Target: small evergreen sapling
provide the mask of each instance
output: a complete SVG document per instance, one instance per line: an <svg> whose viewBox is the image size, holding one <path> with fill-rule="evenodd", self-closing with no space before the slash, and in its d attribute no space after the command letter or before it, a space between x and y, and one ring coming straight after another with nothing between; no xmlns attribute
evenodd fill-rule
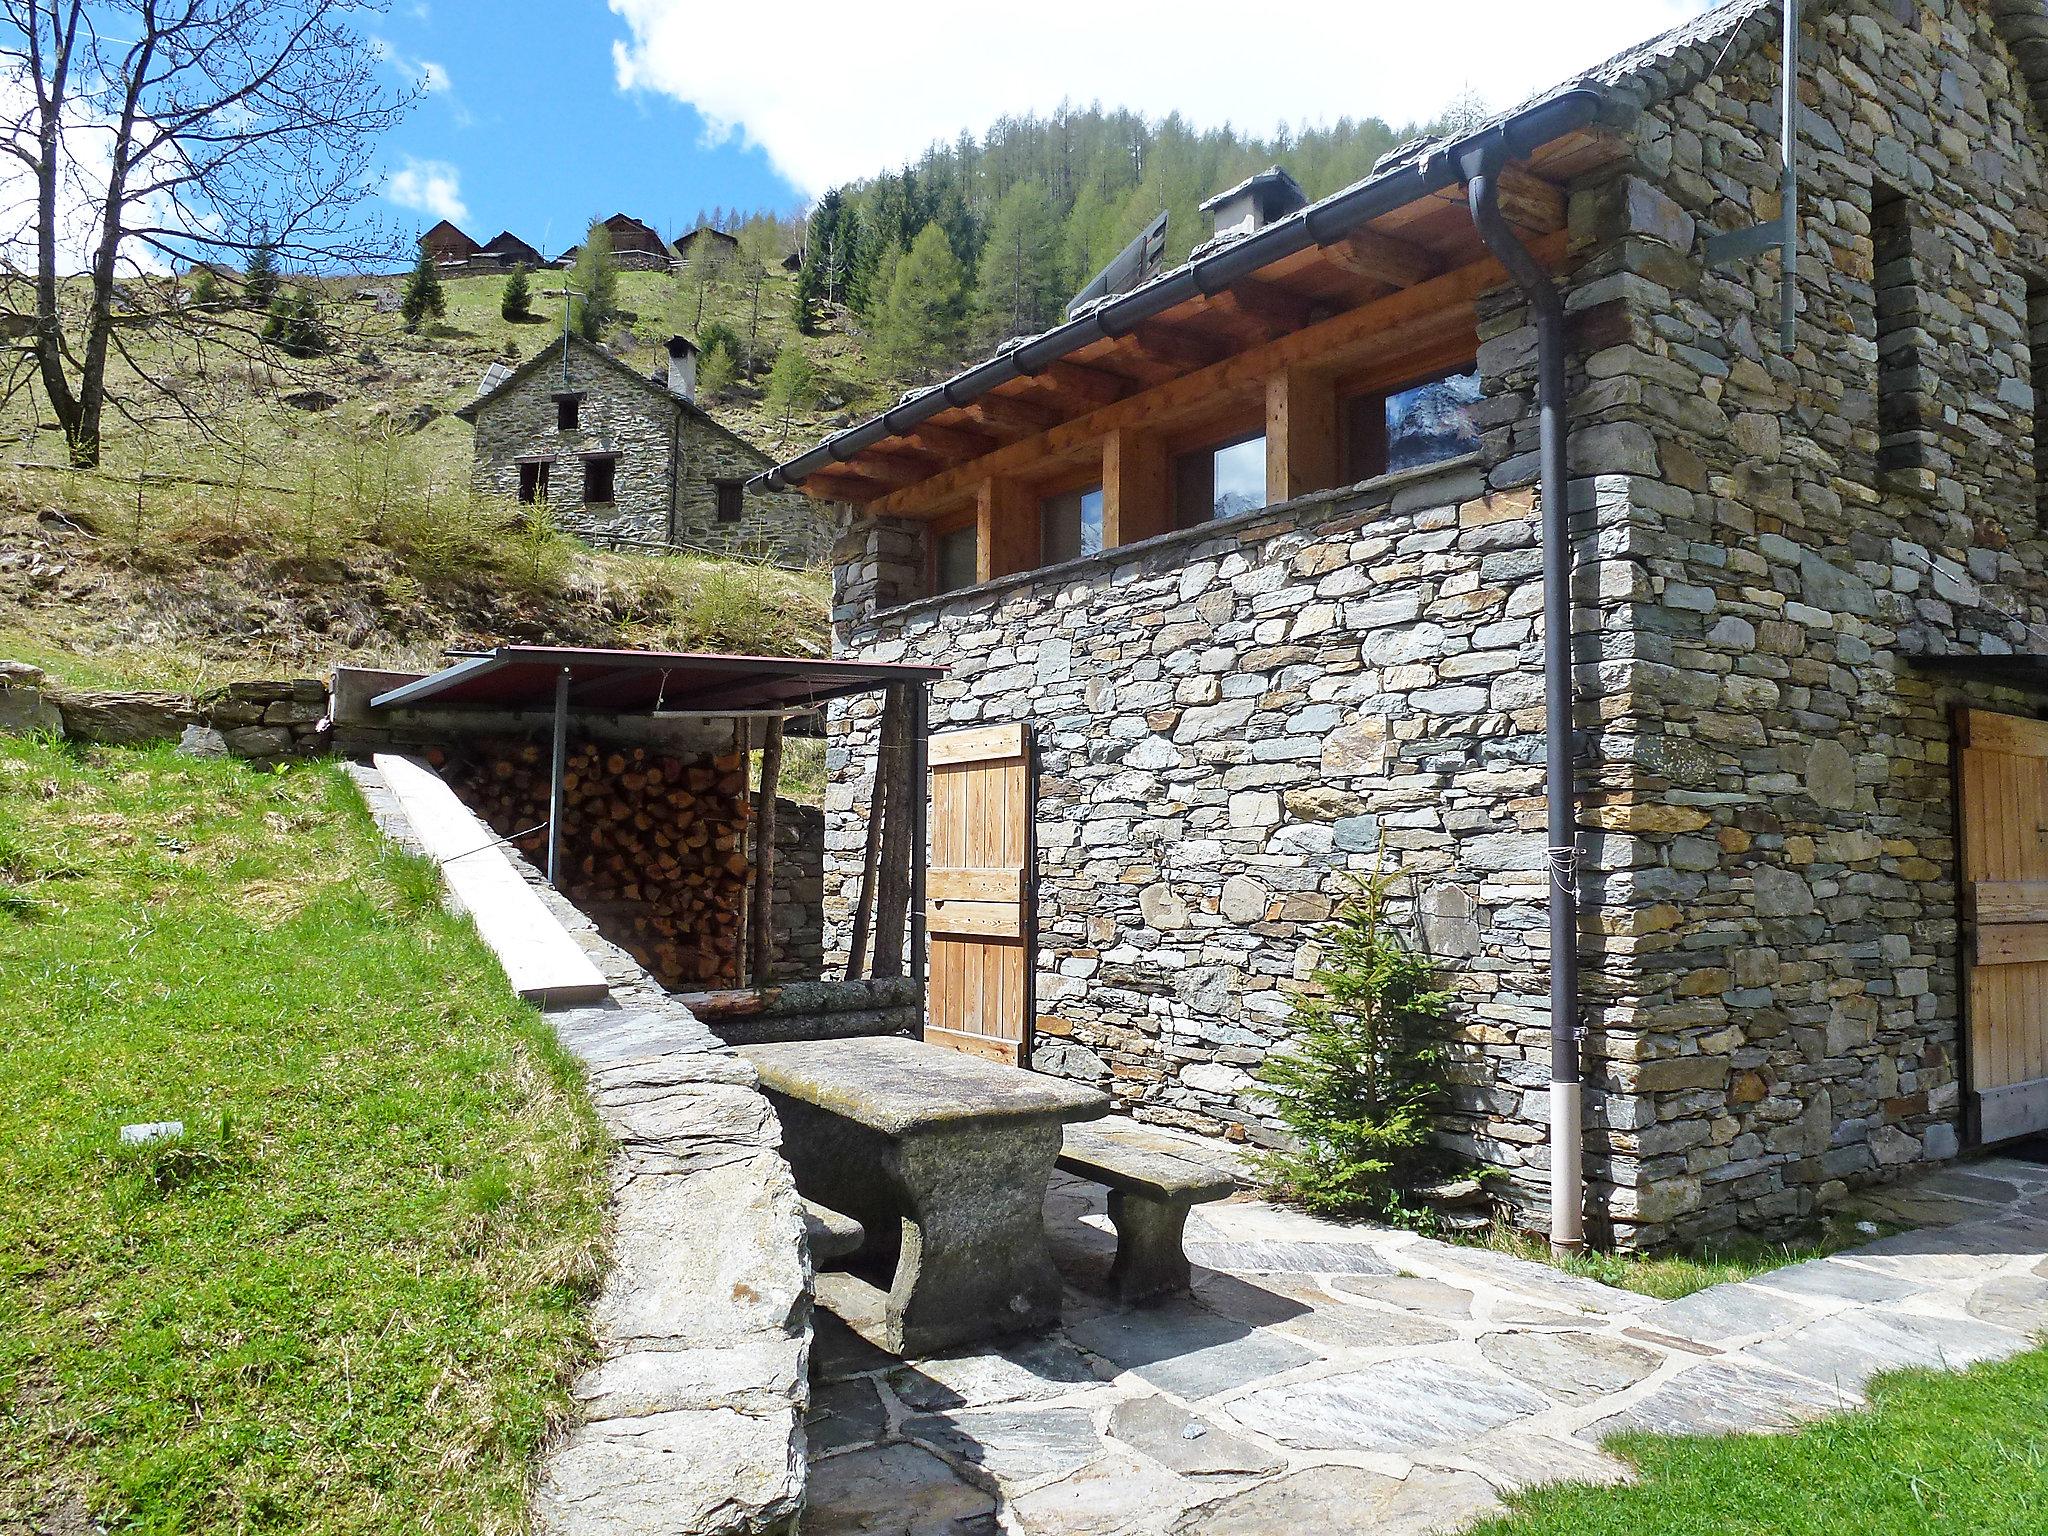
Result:
<svg viewBox="0 0 2048 1536"><path fill-rule="evenodd" d="M274 247L266 243L257 246L249 253L242 283L242 299L247 308L257 311L267 311L278 294L282 282Z"/></svg>
<svg viewBox="0 0 2048 1536"><path fill-rule="evenodd" d="M1263 1172L1305 1207L1318 1212L1359 1214L1397 1221L1414 1219L1404 1197L1430 1165L1434 1114L1444 1094L1444 1046L1450 994L1436 988L1434 966L1403 943L1386 919L1385 896L1395 877L1375 871L1341 907L1323 931L1327 956L1312 978L1322 994L1299 999L1294 1010L1295 1049L1270 1056L1256 1074L1294 1146L1264 1155Z"/></svg>
<svg viewBox="0 0 2048 1536"><path fill-rule="evenodd" d="M529 320L533 313L530 281L526 269L522 266L515 268L506 281L501 298L501 317L509 322L519 323Z"/></svg>
<svg viewBox="0 0 2048 1536"><path fill-rule="evenodd" d="M400 309L405 328L409 332L416 332L428 317L443 318L446 312L446 299L433 256L423 247L417 261L402 290Z"/></svg>

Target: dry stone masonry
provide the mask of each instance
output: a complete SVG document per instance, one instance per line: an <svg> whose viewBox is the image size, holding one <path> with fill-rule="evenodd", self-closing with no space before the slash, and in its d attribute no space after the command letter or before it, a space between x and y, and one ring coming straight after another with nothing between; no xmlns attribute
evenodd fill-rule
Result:
<svg viewBox="0 0 2048 1536"><path fill-rule="evenodd" d="M1788 1226L1864 1184L1957 1152L1961 1128L1952 705L2034 711L2022 694L1916 672L1916 653L1999 653L2048 647L2048 560L2038 512L2028 320L2048 266L2041 121L2013 48L2048 29L1983 0L1844 0L1808 6L1802 98L1802 251L1796 345L1776 338L1776 258L1709 270L1706 237L1777 213L1774 6L1729 6L1674 42L1620 59L1599 74L1615 99L1615 158L1572 187L1565 284L1572 329L1573 518L1589 1086L1587 1155L1596 1226L1637 1245ZM851 518L836 549L836 636L848 655L951 665L933 703L934 728L1024 719L1041 751L1037 1067L1105 1085L1144 1118L1259 1140L1272 1134L1249 1073L1286 1039L1289 1007L1315 965L1314 928L1380 855L1405 872L1416 928L1457 989L1460 1055L1449 1142L1507 1170L1523 1199L1545 1199L1544 860L1533 327L1515 291L1481 300L1482 450L1476 462L1312 498L929 601L920 527ZM843 949L870 767L874 704L858 701L835 718L825 910Z"/></svg>

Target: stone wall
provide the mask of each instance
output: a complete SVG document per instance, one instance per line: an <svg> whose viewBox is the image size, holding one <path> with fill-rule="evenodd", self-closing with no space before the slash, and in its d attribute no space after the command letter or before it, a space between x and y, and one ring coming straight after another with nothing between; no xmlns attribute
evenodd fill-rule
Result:
<svg viewBox="0 0 2048 1536"><path fill-rule="evenodd" d="M1138 544L966 594L872 613L874 592L905 592L920 566L914 529L856 523L841 546L841 644L875 660L943 663L952 670L931 692L934 731L1009 719L1029 722L1040 754L1036 1068L1106 1087L1122 1108L1156 1121L1269 1142L1278 1134L1249 1074L1287 1036L1290 1011L1316 963L1315 929L1381 857L1412 874L1397 903L1456 978L1462 1051L1450 1137L1462 1148L1541 1186L1547 1066L1538 551L1532 498L1524 491L1488 493L1482 466L1468 461ZM842 957L858 876L878 698L841 704L832 718L825 908L829 951ZM1585 484L1587 536L1625 523L1627 481Z"/></svg>
<svg viewBox="0 0 2048 1536"><path fill-rule="evenodd" d="M824 975L823 924L823 870L824 816L820 808L778 798L771 900L773 933L770 979L778 983L816 981Z"/></svg>
<svg viewBox="0 0 2048 1536"><path fill-rule="evenodd" d="M816 563L829 541L828 522L816 504L797 493L744 494L739 522L718 521L716 480L745 479L769 467L768 458L700 411L679 402L660 385L633 377L618 364L586 348L571 347L566 387L557 348L553 361L505 384L476 410L473 476L479 491L511 499L518 495L520 457L552 453L547 505L561 527L587 536L659 543L797 565ZM584 503L582 454L616 450L614 501L608 506ZM584 392L575 429L560 430L554 396L565 388Z"/></svg>
<svg viewBox="0 0 2048 1536"><path fill-rule="evenodd" d="M1855 1186L1958 1150L1959 992L1950 709L1957 701L2035 714L2039 700L1917 675L1901 655L2048 647L2048 557L2035 508L2027 274L2048 271L2039 138L2027 91L1983 6L1958 0L1902 5L1843 2L1807 22L1799 337L1789 356L1776 340L1776 258L1708 271L1704 236L1776 212L1774 49L1751 49L1709 80L1714 50L1686 50L1648 88L1619 160L1571 189L1570 308L1589 1158L1594 1227L1636 1245L1791 1226ZM1517 294L1481 300L1482 471L1335 494L923 603L919 529L857 520L841 536L834 622L844 652L952 666L934 695L934 727L1024 718L1040 745L1040 1068L1105 1083L1141 1115L1232 1135L1268 1136L1247 1072L1284 1037L1289 1000L1313 966L1312 929L1383 838L1456 992L1463 1053L1450 1141L1509 1170L1523 1198L1545 1200L1540 607L1533 528L1535 335ZM826 919L842 945L875 704L861 700L834 717ZM1905 193L1914 230L1884 274L1875 269L1870 213L1876 181ZM1906 320L1878 356L1877 286Z"/></svg>
<svg viewBox="0 0 2048 1536"><path fill-rule="evenodd" d="M39 669L19 662L0 662L0 733L44 732L87 743L134 746L177 741L192 756L237 756L261 768L316 756L328 751L327 689L316 680L241 681L198 696L159 691L73 690L51 684Z"/></svg>
<svg viewBox="0 0 2048 1536"><path fill-rule="evenodd" d="M1611 941L1629 951L1628 985L1609 1020L1617 1086L1635 1095L1613 1145L1639 1187L1655 1189L1654 1226L1695 1236L1739 1221L1760 1228L1805 1216L1852 1184L1958 1150L1958 966L1950 709L1965 693L1913 674L1902 653L2042 648L2045 551L2034 503L2026 277L2048 263L2039 134L2026 90L1983 5L1939 0L1912 6L1845 4L1809 17L1805 42L1799 334L1789 357L1776 337L1776 259L1711 272L1699 255L1706 234L1776 213L1774 49L1653 107L1635 133L1634 162L1575 199L1574 220L1598 249L1574 302L1608 311L1577 408L1581 430L1627 435L1632 462L1628 695L1606 710L1613 751L1634 763L1629 797L1603 814L1619 841L1605 899L1631 915ZM1870 209L1887 184L1906 196L1910 254L1877 272ZM1879 348L1878 288L1891 287L1910 321ZM1979 688L1969 701L2031 714L2039 703ZM1896 427L1880 463L1880 388Z"/></svg>

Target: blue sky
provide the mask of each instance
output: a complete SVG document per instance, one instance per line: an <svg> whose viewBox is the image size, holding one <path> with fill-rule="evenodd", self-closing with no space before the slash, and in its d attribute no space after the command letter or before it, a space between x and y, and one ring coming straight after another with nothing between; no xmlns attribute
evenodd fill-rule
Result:
<svg viewBox="0 0 2048 1536"><path fill-rule="evenodd" d="M1064 98L1259 129L1374 113L1396 123L1425 118L1468 89L1504 107L1708 7L1705 0L1434 0L1263 0L1251 30L1242 0L1179 0L1166 27L1156 6L1103 7L1098 0L1035 0L1024 26L1017 10L899 0L887 9L817 0L396 0L374 27L394 69L433 88L389 146L386 210L403 229L423 228L447 212L480 240L505 227L552 252L576 241L589 218L624 210L676 235L701 207L794 207L833 183L900 164L932 140L985 129L1000 113L1052 109Z"/></svg>

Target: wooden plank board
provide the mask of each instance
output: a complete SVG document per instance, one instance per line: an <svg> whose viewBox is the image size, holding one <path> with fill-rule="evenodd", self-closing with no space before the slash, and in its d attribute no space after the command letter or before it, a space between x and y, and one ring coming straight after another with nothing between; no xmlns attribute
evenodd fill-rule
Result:
<svg viewBox="0 0 2048 1536"><path fill-rule="evenodd" d="M1019 1042L971 1032L950 1029L937 1025L927 1025L925 1036L928 1043L939 1045L990 1061L1021 1067L1021 1046Z"/></svg>
<svg viewBox="0 0 2048 1536"><path fill-rule="evenodd" d="M1021 908L1018 902L947 900L934 900L927 903L927 929L933 935L965 935L1014 939L1023 937Z"/></svg>
<svg viewBox="0 0 2048 1536"><path fill-rule="evenodd" d="M404 811L421 843L438 864L450 894L471 917L481 938L492 950L518 994L545 1007L591 1003L609 996L609 985L585 951L556 920L513 865L494 832L465 807L446 783L424 765L405 756L378 754L372 761Z"/></svg>
<svg viewBox="0 0 2048 1536"><path fill-rule="evenodd" d="M1978 710L1958 711L1958 728L1961 745L1970 748L2019 756L2048 757L2048 722Z"/></svg>
<svg viewBox="0 0 2048 1536"><path fill-rule="evenodd" d="M2048 1123L2048 1075L2039 1078L1973 1094L1978 1142L1988 1144L2032 1134Z"/></svg>
<svg viewBox="0 0 2048 1536"><path fill-rule="evenodd" d="M1965 917L1984 924L2048 922L2048 880L1979 880L1964 889Z"/></svg>
<svg viewBox="0 0 2048 1536"><path fill-rule="evenodd" d="M1984 926L1977 932L1974 959L1978 965L2012 965L2048 962L2048 923L2013 923Z"/></svg>
<svg viewBox="0 0 2048 1536"><path fill-rule="evenodd" d="M935 734L929 740L929 762L933 767L978 763L990 760L1022 757L1024 750L1024 727L1020 722Z"/></svg>
<svg viewBox="0 0 2048 1536"><path fill-rule="evenodd" d="M961 867L933 867L927 873L927 894L930 899L1018 903L1023 897L1022 870Z"/></svg>

